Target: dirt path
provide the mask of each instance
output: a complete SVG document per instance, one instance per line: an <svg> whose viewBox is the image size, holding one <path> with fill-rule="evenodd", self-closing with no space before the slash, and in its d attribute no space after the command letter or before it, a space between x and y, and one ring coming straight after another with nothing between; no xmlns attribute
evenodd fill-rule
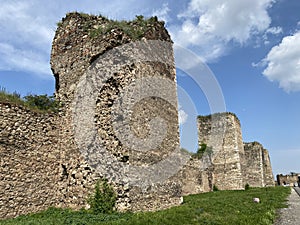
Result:
<svg viewBox="0 0 300 225"><path fill-rule="evenodd" d="M274 224L275 225L300 225L300 198L299 196L293 188L292 187L291 194L288 198L288 206L290 207L286 208L280 209L279 213L280 217L279 218Z"/></svg>

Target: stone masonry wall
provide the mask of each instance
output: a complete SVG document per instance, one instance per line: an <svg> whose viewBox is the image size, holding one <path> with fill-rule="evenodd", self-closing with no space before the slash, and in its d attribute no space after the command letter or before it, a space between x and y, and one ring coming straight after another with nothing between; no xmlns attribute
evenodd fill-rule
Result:
<svg viewBox="0 0 300 225"><path fill-rule="evenodd" d="M57 117L53 114L43 114L31 111L23 107L7 103L0 103L0 197L0 218L5 218L45 209L50 205L57 205L59 197L57 190L59 189L58 184L60 180L60 167L59 163L60 155L60 150L58 147L58 124Z"/></svg>
<svg viewBox="0 0 300 225"><path fill-rule="evenodd" d="M117 210L124 211L157 210L180 204L182 195L212 191L214 185L223 190L243 189L246 182L253 186L272 185L273 179L272 170L268 153L260 144L245 144L246 153L244 151L239 119L232 113L214 114L210 116L198 116L199 145L205 143L208 148L201 159L192 158L188 159L179 151L179 138L176 81L172 41L162 22L157 21L155 17L148 20L137 19L131 22L118 23L102 17L76 13L70 13L61 21L54 37L51 55L51 67L56 80L56 96L63 106L58 113L42 113L9 103L0 103L0 218L8 218L42 210L52 206L79 209L87 206L87 198L92 192L96 181L104 177L112 184L117 194Z"/></svg>
<svg viewBox="0 0 300 225"><path fill-rule="evenodd" d="M299 187L300 183L300 173L294 173L286 175L281 174L277 174L276 177L277 185L281 185L282 186L286 185L293 186L298 184Z"/></svg>
<svg viewBox="0 0 300 225"><path fill-rule="evenodd" d="M213 171L213 185L215 185L222 190L229 190L242 189L244 188L243 169L242 167L244 162L244 151L240 126L240 123L237 117L231 113L221 113L219 114L215 114L208 116L199 116L198 119L199 145L206 144L208 148L212 148L212 152L210 154L206 167ZM207 156L202 158L207 161Z"/></svg>
<svg viewBox="0 0 300 225"><path fill-rule="evenodd" d="M264 180L263 161L263 156L262 147L259 143L255 143L254 142L250 143L245 143L244 146L246 162L245 167L245 173L244 171L246 181L250 186L257 187L263 187L265 184Z"/></svg>
<svg viewBox="0 0 300 225"><path fill-rule="evenodd" d="M271 166L269 154L267 150L263 148L263 147L260 143L256 142L252 142L250 143L244 143L245 157L245 168L244 166L245 182L247 183L251 186L258 187L270 186L274 186L274 179Z"/></svg>
<svg viewBox="0 0 300 225"><path fill-rule="evenodd" d="M203 162L200 160L196 158L191 157L189 161L184 166L173 178L182 184L182 193L185 197L185 195L196 194L205 192L209 192L213 190L213 171L211 171L211 168L203 168Z"/></svg>
<svg viewBox="0 0 300 225"><path fill-rule="evenodd" d="M274 183L274 178L271 164L270 157L268 150L264 149L263 150L263 157L264 165L263 163L264 169L264 174L265 186L274 186L275 182Z"/></svg>
<svg viewBox="0 0 300 225"><path fill-rule="evenodd" d="M56 79L56 92L58 99L64 103L64 114L60 120L69 133L63 137L69 140L62 150L66 156L70 155L74 152L82 153L82 149L74 139L91 131L89 127L80 127L79 134L74 131L74 112L77 113L76 102L80 106L79 89L82 81L88 82L92 80L94 86L86 101L90 101L94 112L94 127L97 131L100 145L112 156L109 161L97 164L96 159L89 164L93 167L98 166L104 170L98 173L105 177L117 187L122 190L123 194L119 196L119 202L118 206L120 210L151 210L160 209L179 204L181 193L181 186L168 179L156 184L146 181L144 191L140 186L131 187L127 181L120 181L119 176L126 176L126 172L118 173L125 166L134 166L146 168L154 166L161 161L167 159L172 152L179 144L175 66L171 39L163 24L154 17L147 22L142 22L142 28L138 21L129 22L126 26L130 24L132 34L143 28L144 33L136 39L112 22L100 16L92 16L76 13L71 13L66 16L57 30L54 38L51 56L51 67ZM147 151L137 150L129 142L125 144L120 135L130 133L139 140L147 140L151 131L160 132L155 126L151 126L150 121L158 116L167 124L160 144L153 147L145 145ZM131 95L129 102L133 102L139 95L146 93L147 88L153 84L157 86L156 94L152 94L143 98L132 107L122 99L119 106L116 106L120 96L127 94ZM130 116L128 131L121 125L119 134L114 127L119 121L123 121L126 116ZM171 105L163 96L156 96L165 89L168 91L168 97L175 103ZM77 164L86 163L87 158L99 154L99 158L104 156L97 152L82 155L85 160ZM161 81L170 82L167 88L161 85ZM83 92L90 85L84 85L80 87ZM95 78L89 78L88 72L94 73ZM87 111L82 109L82 116L86 115ZM96 69L99 74L95 74Z"/></svg>
<svg viewBox="0 0 300 225"><path fill-rule="evenodd" d="M63 123L63 113L47 113L30 110L22 106L6 103L0 103L0 119L1 123L0 136L0 160L0 218L9 218L24 214L40 211L46 209L51 206L60 207L70 207L76 209L86 206L87 197L92 193L95 182L100 176L84 160L79 152L68 148L74 144L70 138L70 130ZM117 193L124 197L122 190L116 188Z"/></svg>
<svg viewBox="0 0 300 225"><path fill-rule="evenodd" d="M56 97L63 105L58 114L45 114L34 112L23 107L5 103L0 103L0 119L1 123L0 144L1 173L0 182L0 218L8 218L45 209L50 206L67 207L78 209L86 206L88 197L92 192L96 181L103 177L107 178L114 187L118 197L116 208L121 211L128 210L134 211L163 209L180 203L182 193L181 184L167 178L159 182L145 181L145 186L135 186L126 181L126 170L122 171L125 178L121 181L117 179L119 174L114 169L122 170L130 165L140 168L151 168L161 161L167 160L174 149L179 146L179 140L176 87L174 60L171 39L164 27L163 23L154 18L147 22L139 21L128 22L134 34L139 36L133 37L118 27L115 23L100 16L92 16L76 13L70 13L63 19L56 32L51 53L51 65L56 81ZM78 135L74 124L76 97L78 98L78 86L82 78L97 58L103 56L108 57L98 63L102 65L102 70L111 74L105 81L100 89L95 85L92 90L96 97L87 96L89 102L93 102L95 111L92 120L101 144L112 157L100 165L101 168L112 169L103 173L86 157L75 138L91 131L85 127L80 127ZM123 103L117 108L112 107L122 93L126 93L128 86L133 87L140 93L145 93L149 86L157 86L156 93L163 93L164 87L167 92L167 97L153 94L145 97L131 108L127 112L131 119L129 123L132 133L140 139L147 139L151 130L156 128L156 124L151 124L151 119L159 117L164 121L163 138L159 145L152 147L146 152L137 151L131 147L123 144L113 128L117 120L113 120L112 116L115 111L128 107L131 103ZM116 50L115 54L110 55L109 51L119 46L132 43L140 39L139 48L135 49L133 44L123 51ZM136 55L140 57L135 61L130 61L112 73L112 65ZM79 111L79 117L87 115L88 111ZM103 153L99 152L95 159L103 158ZM102 34L98 27L106 29ZM84 86L81 90L85 90L89 86ZM140 84L139 80L148 82ZM164 81L168 87L161 85ZM94 35L98 30L101 34ZM136 95L132 92L134 101Z"/></svg>

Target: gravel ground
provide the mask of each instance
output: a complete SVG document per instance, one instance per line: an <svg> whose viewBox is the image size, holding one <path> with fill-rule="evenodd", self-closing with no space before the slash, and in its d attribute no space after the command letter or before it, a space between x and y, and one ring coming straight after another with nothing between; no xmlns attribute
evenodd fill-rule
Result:
<svg viewBox="0 0 300 225"><path fill-rule="evenodd" d="M288 206L290 207L286 208L280 209L279 213L279 217L274 224L275 225L300 225L300 198L299 196L293 188L292 189L291 194L288 198Z"/></svg>

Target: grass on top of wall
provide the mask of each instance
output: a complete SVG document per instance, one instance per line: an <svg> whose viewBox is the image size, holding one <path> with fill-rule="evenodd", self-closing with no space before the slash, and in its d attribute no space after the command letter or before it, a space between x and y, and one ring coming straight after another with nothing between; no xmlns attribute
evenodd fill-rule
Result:
<svg viewBox="0 0 300 225"><path fill-rule="evenodd" d="M0 102L4 103L8 103L23 106L37 112L56 112L58 111L61 104L57 101L55 100L54 96L48 96L47 94L43 95L34 95L30 94L22 98L20 94L16 92L10 93L4 88L0 86Z"/></svg>
<svg viewBox="0 0 300 225"><path fill-rule="evenodd" d="M197 225L205 224L216 225L230 225L234 224L245 225L270 225L274 223L276 216L277 209L287 207L286 203L286 199L290 193L290 188L282 187L270 187L266 188L251 188L246 191L219 191L194 195L186 196L182 205L165 210L154 212L126 213L100 214L96 215L92 214L85 210L77 211L73 211L69 209L61 209L51 208L43 212L25 216L21 216L17 218L8 220L0 221L0 225L46 225L50 224L61 225L100 225L104 224L109 225ZM254 203L252 199L256 197L260 198L261 203Z"/></svg>

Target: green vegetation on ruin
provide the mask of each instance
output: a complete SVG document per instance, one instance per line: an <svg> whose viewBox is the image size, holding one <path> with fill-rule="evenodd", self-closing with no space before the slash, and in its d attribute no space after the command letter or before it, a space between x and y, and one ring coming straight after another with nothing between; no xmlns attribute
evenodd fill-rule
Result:
<svg viewBox="0 0 300 225"><path fill-rule="evenodd" d="M286 203L286 199L290 192L290 188L282 187L270 187L266 188L250 188L246 191L221 191L192 195L184 197L184 202L182 205L168 209L155 212L123 213L95 214L87 210L73 211L69 209L61 209L51 208L43 212L25 216L21 216L14 219L0 221L0 225L46 225L50 224L61 225L100 225L104 224L109 225L142 225L146 224L165 225L200 225L202 224L227 225L237 224L242 225L270 225L274 223L276 216L276 211L280 208L287 207ZM254 203L252 199L256 197L260 198L261 203Z"/></svg>
<svg viewBox="0 0 300 225"><path fill-rule="evenodd" d="M152 17L146 20L143 16L139 15L141 16L136 16L136 19L132 21L128 21L122 20L123 21L108 20L108 21L104 26L100 26L96 29L92 29L90 32L91 37L95 38L97 36L106 34L110 32L114 29L119 29L133 40L137 40L143 37L144 35L151 26L153 24L157 21L157 17Z"/></svg>
<svg viewBox="0 0 300 225"><path fill-rule="evenodd" d="M201 143L200 146L200 148L198 148L197 152L193 154L192 155L193 158L201 159L202 158L204 154L206 154L210 156L213 152L213 150L211 146L207 146L207 144L203 143Z"/></svg>
<svg viewBox="0 0 300 225"><path fill-rule="evenodd" d="M11 93L7 92L5 88L1 87L0 88L0 102L13 104L23 106L31 110L38 112L57 112L59 108L59 102L55 100L54 96L48 96L47 94L43 95L36 95L30 94L22 98L20 94L16 92Z"/></svg>
<svg viewBox="0 0 300 225"><path fill-rule="evenodd" d="M102 18L103 24L95 24L91 18L98 17L94 15L90 15L85 13L75 13L73 14L78 14L85 20L82 25L83 29L88 32L91 38L96 38L108 34L114 30L120 30L134 41L142 38L145 34L158 20L156 16L148 18L145 18L141 15L137 15L135 19L131 21L122 20L120 21L109 19L101 15L97 16ZM59 21L57 24L58 27L63 26L63 21Z"/></svg>

